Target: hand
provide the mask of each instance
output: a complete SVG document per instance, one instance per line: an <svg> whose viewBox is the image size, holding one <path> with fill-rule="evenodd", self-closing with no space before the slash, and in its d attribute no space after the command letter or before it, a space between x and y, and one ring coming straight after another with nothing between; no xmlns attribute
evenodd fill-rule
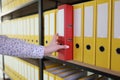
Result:
<svg viewBox="0 0 120 80"><path fill-rule="evenodd" d="M44 55L47 56L51 55L51 53L57 51L61 49L68 49L70 47L67 45L59 45L57 41L58 34L57 36L57 34L55 35L54 36L51 42L48 46L46 46L44 51Z"/></svg>

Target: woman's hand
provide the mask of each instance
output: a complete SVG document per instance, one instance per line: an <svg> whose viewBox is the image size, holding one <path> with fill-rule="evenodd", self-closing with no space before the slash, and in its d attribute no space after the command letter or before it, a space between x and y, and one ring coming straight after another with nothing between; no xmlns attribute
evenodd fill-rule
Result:
<svg viewBox="0 0 120 80"><path fill-rule="evenodd" d="M54 36L51 42L48 46L45 47L44 54L46 56L51 55L51 53L57 51L61 49L66 49L70 47L67 45L59 45L57 41L58 34L57 36L57 34L55 35Z"/></svg>

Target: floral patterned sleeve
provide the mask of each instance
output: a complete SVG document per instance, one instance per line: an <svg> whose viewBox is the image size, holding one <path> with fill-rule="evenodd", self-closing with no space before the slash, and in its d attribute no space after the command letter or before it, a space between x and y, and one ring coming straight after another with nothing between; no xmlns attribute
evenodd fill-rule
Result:
<svg viewBox="0 0 120 80"><path fill-rule="evenodd" d="M9 38L5 36L0 35L0 54L6 55L19 57L26 58L43 58L44 54L44 46L39 46L32 44L30 44L24 41L19 39Z"/></svg>

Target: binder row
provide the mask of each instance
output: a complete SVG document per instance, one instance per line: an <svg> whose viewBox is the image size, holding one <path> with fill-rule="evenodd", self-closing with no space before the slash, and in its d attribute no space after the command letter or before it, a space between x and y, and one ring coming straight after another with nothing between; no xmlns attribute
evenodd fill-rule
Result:
<svg viewBox="0 0 120 80"><path fill-rule="evenodd" d="M20 6L25 4L33 0L1 0L2 6L2 13L10 11L16 8L16 7L20 7Z"/></svg>
<svg viewBox="0 0 120 80"><path fill-rule="evenodd" d="M108 78L100 75L85 71L81 69L77 69L63 65L55 63L52 63L48 62L50 63L47 62L45 66L45 68L43 72L44 73L43 77L44 75L44 80L108 80Z"/></svg>
<svg viewBox="0 0 120 80"><path fill-rule="evenodd" d="M69 59L70 60L74 60L85 63L90 64L97 66L107 68L116 71L120 72L119 59L120 61L120 35L119 37L120 31L119 32L120 26L120 15L119 17L120 11L120 0L94 0L96 1L92 1L76 4L70 6L73 6L73 26L74 30L73 37L73 54L71 59ZM52 10L44 12L44 19L45 31L44 29L45 35L45 40L44 42L46 46L50 41L49 36L50 38L50 32L56 32L57 34L57 28L58 24L61 25L61 26L65 24L66 24L67 20L65 22L64 20L65 18L65 13L60 13L62 14L58 16L58 15L57 14L62 11L58 6L58 9L54 10L54 11ZM58 53L58 55L59 59L63 59L64 56L64 60L68 60L68 57L69 55L70 57L69 53L64 54L66 55L62 54L62 55L60 58ZM58 28L61 29L61 34L63 34L65 35L62 37L64 37L69 34L69 31L67 35L63 33L64 29L68 29L65 25L62 29L62 27ZM59 23L57 22L58 17L61 19L62 19ZM48 16L53 13L52 18L52 19ZM62 24L62 21L63 20L64 21ZM56 27L53 26L57 25L56 26ZM52 24L52 28L51 26ZM64 10L65 12L65 9ZM51 30L52 29L54 30Z"/></svg>
<svg viewBox="0 0 120 80"><path fill-rule="evenodd" d="M29 63L21 59L9 56L5 56L4 59L5 57L5 71L7 74L8 75L9 75L12 80L39 80L39 67Z"/></svg>
<svg viewBox="0 0 120 80"><path fill-rule="evenodd" d="M2 28L1 26L2 32L1 30L1 35L7 35L9 37L14 38L18 38L26 41L33 44L37 44L38 46L39 42L39 29L38 18L38 14L33 14L35 15L32 15L16 19L8 20L7 20L3 22L2 23Z"/></svg>
<svg viewBox="0 0 120 80"><path fill-rule="evenodd" d="M18 19L7 20L1 23L0 26L1 24L0 29L0 35L5 35L12 38L18 38L26 41L33 44L39 45L39 29L38 18L38 14L33 14L35 15L25 16L27 17L16 18ZM39 67L36 66L29 63L18 58L7 56L4 57L5 61L5 72L14 80L39 80Z"/></svg>

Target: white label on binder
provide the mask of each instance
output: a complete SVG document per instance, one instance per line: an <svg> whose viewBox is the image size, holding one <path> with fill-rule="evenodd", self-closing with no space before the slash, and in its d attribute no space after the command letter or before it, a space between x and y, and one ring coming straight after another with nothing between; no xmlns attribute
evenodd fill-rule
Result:
<svg viewBox="0 0 120 80"><path fill-rule="evenodd" d="M37 68L35 68L35 80L39 80L39 69Z"/></svg>
<svg viewBox="0 0 120 80"><path fill-rule="evenodd" d="M31 35L34 35L35 23L34 25L35 20L34 22L34 17L33 17L30 19L31 21L30 25L31 23Z"/></svg>
<svg viewBox="0 0 120 80"><path fill-rule="evenodd" d="M35 71L33 66L31 66L31 80L34 80L35 75Z"/></svg>
<svg viewBox="0 0 120 80"><path fill-rule="evenodd" d="M45 23L44 21L45 25L44 23L45 27L45 35L49 35L49 16L47 15L45 15Z"/></svg>
<svg viewBox="0 0 120 80"><path fill-rule="evenodd" d="M21 60L21 69L22 67L21 75L24 76L24 71L23 62Z"/></svg>
<svg viewBox="0 0 120 80"><path fill-rule="evenodd" d="M85 18L84 23L84 33L85 37L93 37L93 28L94 24L93 26L94 20L94 7L92 6L88 6L90 7L85 7L85 16L84 20Z"/></svg>
<svg viewBox="0 0 120 80"><path fill-rule="evenodd" d="M64 9L60 9L62 10L58 10L57 17L57 32L59 36L64 36Z"/></svg>
<svg viewBox="0 0 120 80"><path fill-rule="evenodd" d="M108 32L108 3L103 3L105 4L100 4L98 5L97 14L97 18L98 16L97 21L97 37L102 38L107 38Z"/></svg>
<svg viewBox="0 0 120 80"><path fill-rule="evenodd" d="M23 26L24 31L23 29L24 33L24 36L26 36L26 21L24 17L23 23L24 27Z"/></svg>
<svg viewBox="0 0 120 80"><path fill-rule="evenodd" d="M115 3L114 10L114 38L120 38L120 1L116 1Z"/></svg>
<svg viewBox="0 0 120 80"><path fill-rule="evenodd" d="M27 27L26 25L27 29L27 36L31 35L29 34L30 32L30 27L29 29L30 25L29 24L29 20L28 16L26 20L27 22Z"/></svg>
<svg viewBox="0 0 120 80"><path fill-rule="evenodd" d="M29 64L28 67L28 80L31 80L31 69L30 71L31 68Z"/></svg>
<svg viewBox="0 0 120 80"><path fill-rule="evenodd" d="M22 26L23 28L22 21L23 20L19 19L20 20L18 24L19 26L19 30L20 32L19 33L22 37L23 33L22 28L23 30Z"/></svg>
<svg viewBox="0 0 120 80"><path fill-rule="evenodd" d="M81 32L82 24L82 9L75 9L74 12L74 36L79 37L81 36Z"/></svg>
<svg viewBox="0 0 120 80"><path fill-rule="evenodd" d="M13 35L18 35L18 23L17 25L18 21L17 19L14 21L13 21L12 25L14 29L13 28L14 32L13 30ZM15 22L15 26L14 24Z"/></svg>
<svg viewBox="0 0 120 80"><path fill-rule="evenodd" d="M39 34L39 21L38 23L39 19L38 21L38 16L36 16L35 19L35 35L38 36Z"/></svg>
<svg viewBox="0 0 120 80"><path fill-rule="evenodd" d="M50 16L50 35L54 35L55 33L55 13L51 13Z"/></svg>
<svg viewBox="0 0 120 80"><path fill-rule="evenodd" d="M28 79L28 76L27 73L28 75L27 70L27 63L25 63L25 78Z"/></svg>
<svg viewBox="0 0 120 80"><path fill-rule="evenodd" d="M48 76L45 72L44 75L44 80L48 80Z"/></svg>
<svg viewBox="0 0 120 80"><path fill-rule="evenodd" d="M49 75L49 80L54 80L54 78L50 76Z"/></svg>

